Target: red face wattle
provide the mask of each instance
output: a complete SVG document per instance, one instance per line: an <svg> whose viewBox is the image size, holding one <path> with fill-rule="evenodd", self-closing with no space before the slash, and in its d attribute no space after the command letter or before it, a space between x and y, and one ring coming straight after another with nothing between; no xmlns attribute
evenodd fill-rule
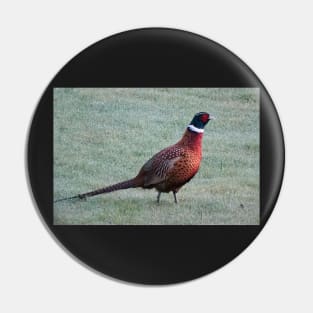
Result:
<svg viewBox="0 0 313 313"><path fill-rule="evenodd" d="M203 114L200 118L200 119L203 123L207 123L209 119L209 114Z"/></svg>

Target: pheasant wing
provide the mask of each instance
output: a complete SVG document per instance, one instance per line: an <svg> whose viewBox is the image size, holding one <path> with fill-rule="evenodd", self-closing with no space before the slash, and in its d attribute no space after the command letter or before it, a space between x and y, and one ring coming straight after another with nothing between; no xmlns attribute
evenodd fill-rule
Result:
<svg viewBox="0 0 313 313"><path fill-rule="evenodd" d="M144 184L145 187L153 186L157 184L161 183L166 180L167 175L174 165L179 160L183 157L184 153L184 149L180 147L174 146L165 149L161 151L155 155L143 166L141 171L143 171L145 179Z"/></svg>

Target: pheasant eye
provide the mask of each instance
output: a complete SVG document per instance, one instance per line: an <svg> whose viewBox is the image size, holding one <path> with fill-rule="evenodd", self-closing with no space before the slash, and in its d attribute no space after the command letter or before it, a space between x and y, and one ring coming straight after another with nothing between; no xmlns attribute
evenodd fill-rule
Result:
<svg viewBox="0 0 313 313"><path fill-rule="evenodd" d="M209 115L207 114L205 114L201 116L200 119L203 123L206 123L208 121L209 117Z"/></svg>

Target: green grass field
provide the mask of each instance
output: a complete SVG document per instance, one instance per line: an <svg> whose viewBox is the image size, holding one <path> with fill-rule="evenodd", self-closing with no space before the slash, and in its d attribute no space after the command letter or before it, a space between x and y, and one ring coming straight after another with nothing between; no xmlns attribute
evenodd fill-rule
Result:
<svg viewBox="0 0 313 313"><path fill-rule="evenodd" d="M160 150L177 142L196 112L205 111L216 116L216 120L210 121L206 127L203 140L203 157L199 173L177 193L178 204L174 204L173 194L162 194L160 204L156 203L157 192L153 190L133 189L123 190L90 198L86 201L74 200L54 203L54 224L97 225L123 225L127 224L146 225L242 225L259 224L259 90L255 88L239 89L224 88L220 89L204 88L55 88L54 93L54 199L76 195L134 177L145 162Z"/></svg>

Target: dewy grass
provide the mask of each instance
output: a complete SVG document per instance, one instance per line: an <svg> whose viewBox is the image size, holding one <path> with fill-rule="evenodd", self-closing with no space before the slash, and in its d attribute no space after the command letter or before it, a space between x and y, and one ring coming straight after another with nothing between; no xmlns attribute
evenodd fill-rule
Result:
<svg viewBox="0 0 313 313"><path fill-rule="evenodd" d="M156 203L157 192L153 190L133 189L123 190L90 198L86 201L74 200L54 203L54 224L97 225L165 225L244 225L259 224L259 90L255 88L126 88L55 88L54 93L54 199L76 195L128 179L134 177L145 162L160 150L177 142L181 137L194 114L201 111L207 111L217 118L206 126L202 143L203 157L199 173L177 193L178 204L174 203L172 194L162 194L160 204Z"/></svg>

